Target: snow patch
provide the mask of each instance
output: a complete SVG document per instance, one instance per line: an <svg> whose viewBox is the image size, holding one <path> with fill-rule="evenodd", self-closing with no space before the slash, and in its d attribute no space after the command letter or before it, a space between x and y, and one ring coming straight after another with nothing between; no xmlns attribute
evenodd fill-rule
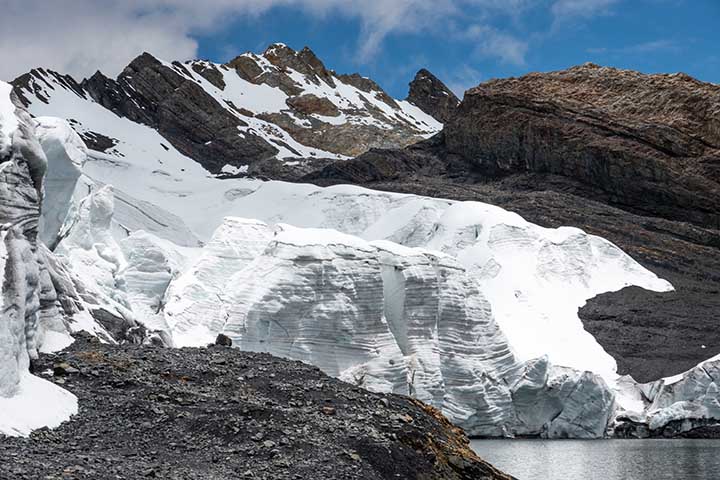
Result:
<svg viewBox="0 0 720 480"><path fill-rule="evenodd" d="M27 436L35 429L44 427L55 428L78 412L78 400L74 395L48 381L27 373L22 373L16 394L8 398L0 396L0 433L11 436Z"/></svg>

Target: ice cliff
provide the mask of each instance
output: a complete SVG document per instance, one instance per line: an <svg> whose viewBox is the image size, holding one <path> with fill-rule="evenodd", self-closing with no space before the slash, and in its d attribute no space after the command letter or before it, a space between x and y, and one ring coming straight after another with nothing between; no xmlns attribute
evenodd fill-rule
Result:
<svg viewBox="0 0 720 480"><path fill-rule="evenodd" d="M44 336L47 330L52 331L57 296L44 257L44 251L37 241L43 178L48 163L34 133L34 123L26 112L17 109L11 98L11 87L0 81L0 225L0 271L2 275L0 286L1 317L0 322L0 433L12 435L27 435L32 429L44 426L56 426L77 412L77 400L72 394L30 373L30 361L37 357L39 345L50 340Z"/></svg>
<svg viewBox="0 0 720 480"><path fill-rule="evenodd" d="M576 313L578 304L597 289L618 288L630 281L655 289L670 288L609 243L574 229L544 230L498 208L475 203L434 205L436 222L402 226L385 217L401 218L393 208L370 210L375 216L364 232L413 232L404 239L436 248L410 247L386 240L369 241L331 229L301 228L232 217L226 218L194 265L170 285L164 310L168 325L178 346L208 343L220 332L230 336L240 349L267 352L312 363L332 375L367 388L413 395L441 409L448 417L475 435L537 435L555 437L595 438L603 436L614 407L614 362L581 327ZM331 196L337 203L371 202L344 192ZM541 295L556 295L552 302Z"/></svg>

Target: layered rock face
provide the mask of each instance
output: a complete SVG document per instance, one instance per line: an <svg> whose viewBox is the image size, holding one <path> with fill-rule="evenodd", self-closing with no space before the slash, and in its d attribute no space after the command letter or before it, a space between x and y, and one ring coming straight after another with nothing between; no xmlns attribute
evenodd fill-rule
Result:
<svg viewBox="0 0 720 480"><path fill-rule="evenodd" d="M372 80L356 75L339 75L329 69L307 48L297 52L282 44L273 44L261 55L246 53L225 64L217 64L205 61L165 62L146 53L133 60L116 79L107 78L100 72L81 82L55 72L37 68L13 81L18 96L33 113L67 118L91 149L119 157L124 139L121 131L95 121L97 116L87 114L99 107L136 123L147 126L160 133L164 150L172 148L195 160L211 173L233 175L251 173L282 178L298 169L297 163L322 165L322 159L336 160L360 154L374 147L390 148L404 146L432 135L442 127L431 108L427 113L410 102L392 99ZM436 104L436 99L424 103L424 95L435 95L434 90L416 89L412 96L415 103L425 105Z"/></svg>
<svg viewBox="0 0 720 480"><path fill-rule="evenodd" d="M569 177L607 195L609 202L628 210L712 228L720 227L720 202L716 196L720 174L717 164L720 153L720 87L700 82L684 75L647 75L588 64L560 72L527 75L519 79L495 80L469 90L454 120L444 128L447 150L471 160L484 174L499 176L524 172L554 174Z"/></svg>
<svg viewBox="0 0 720 480"><path fill-rule="evenodd" d="M413 80L409 85L410 88L407 100L420 108L444 124L448 122L456 112L460 102L456 95L441 81L426 69L421 69L416 75Z"/></svg>
<svg viewBox="0 0 720 480"><path fill-rule="evenodd" d="M466 200L482 200L519 213L532 222L546 226L574 225L612 241L641 263L676 286L676 294L660 294L629 288L593 299L580 311L586 327L619 362L619 370L645 382L677 374L720 352L720 334L714 325L719 303L720 234L718 230L718 142L717 129L720 87L680 75L644 75L636 72L586 65L558 72L531 74L519 78L490 81L468 91L457 113L437 137L401 150L373 150L350 162L335 163L302 179L322 184L353 183L380 189Z"/></svg>

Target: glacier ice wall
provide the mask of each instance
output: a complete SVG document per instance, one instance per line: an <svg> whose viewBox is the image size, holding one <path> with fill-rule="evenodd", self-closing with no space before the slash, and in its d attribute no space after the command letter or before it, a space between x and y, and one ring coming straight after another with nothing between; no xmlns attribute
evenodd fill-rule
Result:
<svg viewBox="0 0 720 480"><path fill-rule="evenodd" d="M219 332L231 337L240 349L266 352L311 363L344 380L374 390L410 394L441 409L452 420L477 436L534 435L555 437L596 438L603 435L614 406L614 394L600 375L554 366L545 358L521 361L497 323L492 308L476 278L451 255L416 247L407 247L385 240L369 241L333 230L294 227L285 224L269 225L256 220L227 217L194 265L170 285L164 312L177 346L208 344Z"/></svg>
<svg viewBox="0 0 720 480"><path fill-rule="evenodd" d="M720 419L720 356L716 356L701 363L684 373L645 384L637 384L629 377L624 378L623 393L625 397L634 400L620 405L612 426L615 435L626 437L665 437L682 435L693 430L709 426L716 429Z"/></svg>
<svg viewBox="0 0 720 480"><path fill-rule="evenodd" d="M82 167L87 158L87 149L84 143L67 122L53 118L45 117L37 120L36 134L41 146L47 157L51 159L48 163L48 170L44 183L44 193L48 200L43 203L42 215L40 221L40 238L50 249L54 249L58 241L58 236L70 209L73 205L73 197L79 179L82 173Z"/></svg>
<svg viewBox="0 0 720 480"><path fill-rule="evenodd" d="M2 277L0 284L0 433L11 435L27 435L32 429L44 426L56 426L77 411L77 398L51 383L33 376L29 372L30 361L38 355L41 312L54 306L53 300L56 296L37 244L43 178L46 170L46 158L35 136L34 123L27 113L17 108L11 97L10 86L0 81L0 270Z"/></svg>

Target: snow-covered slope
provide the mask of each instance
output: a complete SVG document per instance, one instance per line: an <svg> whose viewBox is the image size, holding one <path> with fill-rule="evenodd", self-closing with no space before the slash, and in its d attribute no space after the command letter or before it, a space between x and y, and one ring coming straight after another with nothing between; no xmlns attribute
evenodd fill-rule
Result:
<svg viewBox="0 0 720 480"><path fill-rule="evenodd" d="M205 61L169 62L144 54L134 60L115 81L99 73L79 83L70 77L42 69L36 69L14 80L15 90L25 105L35 116L54 116L66 119L90 147L120 161L134 148L133 155L163 160L173 146L215 174L235 175L252 172L282 176L283 168L291 169L314 159L342 159L362 153L373 147L404 146L432 135L442 128L439 122L409 102L392 99L372 80L356 75L340 75L327 69L308 48L298 52L280 44L274 44L261 55L246 52L225 65ZM284 162L286 167L267 166L274 158ZM152 133L138 127L149 126Z"/></svg>

